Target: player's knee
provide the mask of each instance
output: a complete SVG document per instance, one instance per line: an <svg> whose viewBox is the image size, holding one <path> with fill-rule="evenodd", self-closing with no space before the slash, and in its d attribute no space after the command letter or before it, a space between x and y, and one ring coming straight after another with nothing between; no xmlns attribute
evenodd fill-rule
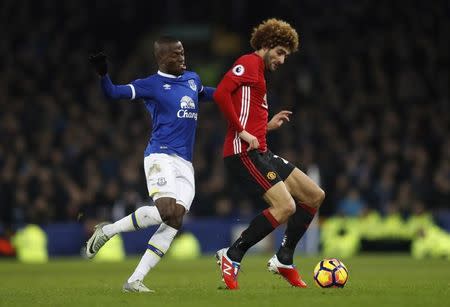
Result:
<svg viewBox="0 0 450 307"><path fill-rule="evenodd" d="M176 207L176 200L172 198L160 198L155 201L156 208L157 207L161 217L162 221L165 222L174 215L174 214Z"/></svg>
<svg viewBox="0 0 450 307"><path fill-rule="evenodd" d="M171 198L159 198L155 203L159 211L162 221L166 224L176 229L180 229L183 219L185 212L185 208L181 205L176 203L176 200Z"/></svg>
<svg viewBox="0 0 450 307"><path fill-rule="evenodd" d="M184 214L182 215L175 215L169 218L165 223L169 226L178 230L181 228L183 220Z"/></svg>
<svg viewBox="0 0 450 307"><path fill-rule="evenodd" d="M292 197L289 201L287 206L286 207L286 214L289 216L293 215L296 211L296 206L295 202L293 198Z"/></svg>
<svg viewBox="0 0 450 307"><path fill-rule="evenodd" d="M312 203L316 208L320 207L325 198L325 193L323 189L319 188L318 188L315 194L314 201Z"/></svg>
<svg viewBox="0 0 450 307"><path fill-rule="evenodd" d="M305 198L301 200L301 202L306 204L311 207L315 208L319 208L325 198L325 193L321 188L317 186L311 193L309 193L308 197Z"/></svg>
<svg viewBox="0 0 450 307"><path fill-rule="evenodd" d="M286 218L294 214L296 210L296 207L295 202L293 198L291 198L286 201L285 201L283 205L279 207L280 212L281 216L286 217Z"/></svg>
<svg viewBox="0 0 450 307"><path fill-rule="evenodd" d="M170 216L165 223L170 226L174 228L179 230L181 228L183 220L183 218L185 214L185 209L182 205L176 204L175 205L172 212Z"/></svg>

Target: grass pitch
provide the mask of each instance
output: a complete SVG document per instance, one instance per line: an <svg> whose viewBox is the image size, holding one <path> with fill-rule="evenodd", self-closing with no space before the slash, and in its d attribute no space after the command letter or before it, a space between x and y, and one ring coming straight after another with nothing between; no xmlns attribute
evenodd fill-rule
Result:
<svg viewBox="0 0 450 307"><path fill-rule="evenodd" d="M11 261L0 260L0 306L133 306L215 306L349 306L427 306L449 306L450 294L450 262L445 260L413 260L409 256L395 255L366 255L342 260L349 270L349 281L344 289L321 289L313 284L312 270L321 257L296 258L296 262L310 288L304 289L291 288L284 280L266 271L266 263L270 256L248 256L244 260L239 279L241 289L237 291L229 291L221 289L219 271L213 256L206 256L194 261L181 261L165 259L146 277L145 284L157 292L150 294L121 293L121 287L139 261L135 257L119 263L99 263L78 259L57 259L43 265L26 265Z"/></svg>

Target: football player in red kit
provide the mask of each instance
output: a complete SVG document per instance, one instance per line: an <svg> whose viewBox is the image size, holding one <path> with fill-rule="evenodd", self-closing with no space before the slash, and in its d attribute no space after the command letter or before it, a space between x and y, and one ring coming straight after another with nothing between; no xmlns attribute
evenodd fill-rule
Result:
<svg viewBox="0 0 450 307"><path fill-rule="evenodd" d="M273 72L286 61L287 56L298 49L298 34L288 23L277 19L269 19L254 28L250 42L255 52L241 56L223 77L213 97L228 121L228 127L224 145L224 161L227 173L235 183L261 195L270 207L253 219L248 227L230 247L219 250L216 255L226 287L230 289L238 289L237 279L242 259L247 250L269 234L281 224L288 223L280 249L268 262L269 271L281 275L293 286L302 288L306 287L293 262L293 256L296 246L308 227L325 196L324 191L300 170L288 161L274 154L266 146L266 132L278 128L289 119L290 111L281 111L268 122L268 105L266 91L265 71Z"/></svg>

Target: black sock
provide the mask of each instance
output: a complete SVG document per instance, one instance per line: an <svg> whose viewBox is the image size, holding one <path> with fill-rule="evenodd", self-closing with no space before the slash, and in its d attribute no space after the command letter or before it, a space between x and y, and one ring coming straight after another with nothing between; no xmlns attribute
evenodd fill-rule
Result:
<svg viewBox="0 0 450 307"><path fill-rule="evenodd" d="M266 209L252 220L249 226L234 243L229 249L227 253L228 257L233 261L237 262L241 262L244 255L248 249L257 243L273 231L279 224L271 214L268 209Z"/></svg>
<svg viewBox="0 0 450 307"><path fill-rule="evenodd" d="M289 265L293 264L293 257L295 249L298 243L308 228L316 213L316 209L307 206L302 204L297 204L296 208L296 212L288 219L287 226L283 240L279 250L278 249L277 256L279 261L284 264Z"/></svg>

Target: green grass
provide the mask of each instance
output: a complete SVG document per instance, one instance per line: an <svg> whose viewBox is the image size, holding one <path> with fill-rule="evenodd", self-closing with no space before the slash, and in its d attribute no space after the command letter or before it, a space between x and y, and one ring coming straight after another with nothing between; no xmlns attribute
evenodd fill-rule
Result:
<svg viewBox="0 0 450 307"><path fill-rule="evenodd" d="M433 260L419 261L400 255L366 255L343 260L350 272L350 277L345 289L320 289L313 284L312 270L321 257L299 258L296 261L310 287L306 289L291 288L286 282L266 271L266 262L269 257L249 256L243 260L243 271L240 275L240 291L230 291L218 289L221 285L218 269L212 256L206 257L193 261L179 261L166 259L146 277L145 285L157 291L152 294L133 294L121 292L121 287L139 260L135 258L115 264L98 263L77 259L58 259L44 265L26 265L11 261L0 260L0 306L134 306L231 306L364 306L449 306L450 292L450 262L443 260Z"/></svg>

